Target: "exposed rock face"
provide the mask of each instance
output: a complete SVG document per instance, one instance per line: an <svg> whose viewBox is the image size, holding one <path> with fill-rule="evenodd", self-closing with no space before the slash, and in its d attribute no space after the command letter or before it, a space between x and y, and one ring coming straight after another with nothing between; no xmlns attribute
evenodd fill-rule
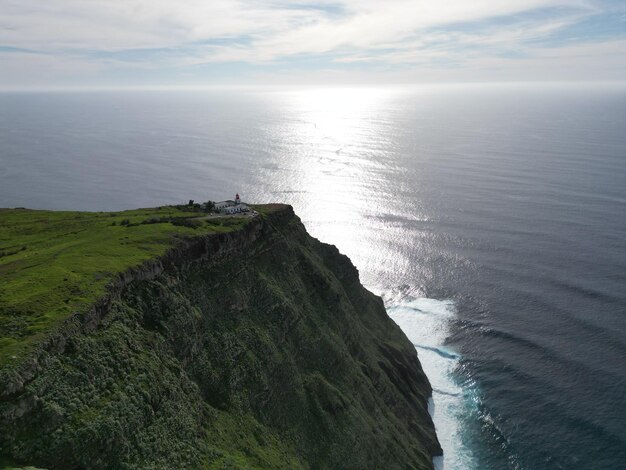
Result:
<svg viewBox="0 0 626 470"><path fill-rule="evenodd" d="M431 457L441 453L426 406L432 389L421 368L414 348L386 313L381 299L362 288L354 265L334 247L311 238L289 206L280 206L264 219L259 218L240 231L182 241L164 257L124 274L110 288L109 295L89 312L72 319L44 343L37 357L12 373L0 376L0 455L16 462L50 468L355 468L432 468Z"/></svg>

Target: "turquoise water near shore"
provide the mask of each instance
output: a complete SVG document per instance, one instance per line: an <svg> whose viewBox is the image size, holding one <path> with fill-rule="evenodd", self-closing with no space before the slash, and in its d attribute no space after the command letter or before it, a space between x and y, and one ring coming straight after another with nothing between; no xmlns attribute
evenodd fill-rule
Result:
<svg viewBox="0 0 626 470"><path fill-rule="evenodd" d="M313 235L340 248L358 266L363 283L385 299L389 313L413 342L434 387L434 417L445 452L444 469L619 469L626 460L626 214L626 90L623 86L473 85L385 89L293 90L288 91L39 93L0 94L0 206L58 209L114 210L199 200L228 198L239 192L247 202L291 202Z"/></svg>

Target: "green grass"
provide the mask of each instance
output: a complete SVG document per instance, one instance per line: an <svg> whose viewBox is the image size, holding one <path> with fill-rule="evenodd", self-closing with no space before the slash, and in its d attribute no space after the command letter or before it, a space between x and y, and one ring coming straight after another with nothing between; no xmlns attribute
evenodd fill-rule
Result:
<svg viewBox="0 0 626 470"><path fill-rule="evenodd" d="M173 208L140 210L116 214L56 213L18 210L0 212L0 268L6 268L0 283L2 307L0 335L10 341L3 352L8 362L25 367L0 369L3 396L0 400L0 467L91 468L210 468L222 469L373 468L431 468L431 454L439 448L427 410L428 383L418 364L414 347L385 313L382 302L360 285L356 268L337 249L309 237L299 219L285 205L255 207L266 219L257 238L233 236L230 253L213 263L189 263L150 279L129 283L109 307L98 327L85 333L68 327L62 354L50 347L30 370L31 361L18 362L9 356L27 354L29 346L40 350L39 338L74 311L88 308L106 288L106 283L117 273L165 251L177 238L240 228L246 218L195 220L196 213ZM157 216L168 222L140 224ZM200 224L195 230L180 223Z"/></svg>
<svg viewBox="0 0 626 470"><path fill-rule="evenodd" d="M106 285L118 274L149 259L163 254L182 237L237 230L248 222L250 218L222 218L207 220L190 220L204 214L189 212L184 207L169 207L141 209L114 213L98 212L59 212L19 209L0 209L0 367L23 357L41 336L75 312L86 311L105 291Z"/></svg>
<svg viewBox="0 0 626 470"><path fill-rule="evenodd" d="M5 470L43 470L36 467L30 466L24 466L6 457L0 456L0 469Z"/></svg>

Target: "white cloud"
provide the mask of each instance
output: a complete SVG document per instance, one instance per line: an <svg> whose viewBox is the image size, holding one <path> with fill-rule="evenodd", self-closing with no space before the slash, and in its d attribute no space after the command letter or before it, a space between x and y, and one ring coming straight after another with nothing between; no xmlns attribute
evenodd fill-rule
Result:
<svg viewBox="0 0 626 470"><path fill-rule="evenodd" d="M58 48L109 50L143 48L180 47L191 42L240 37L251 37L255 48L267 55L325 52L341 46L368 47L381 42L401 39L420 29L463 21L472 21L497 16L513 14L541 7L577 5L589 9L587 2L573 0L455 0L443 2L420 0L390 0L383 2L367 0L343 0L336 4L344 14L330 14L321 8L309 8L307 3L290 2L290 8L285 8L273 1L227 0L120 0L116 1L84 0L43 1L39 0L4 0L0 5L0 45L47 50Z"/></svg>
<svg viewBox="0 0 626 470"><path fill-rule="evenodd" d="M85 80L93 81L105 68L104 64L68 57L34 53L0 52L0 85L10 86L14 88L22 88L33 87L42 88L53 87L61 83L68 85L78 85Z"/></svg>
<svg viewBox="0 0 626 470"><path fill-rule="evenodd" d="M0 84L20 83L20 75L43 74L62 83L64 74L75 80L89 80L103 70L112 74L139 66L156 70L182 68L205 63L245 62L259 67L281 59L285 64L294 56L322 56L341 67L347 64L374 64L391 68L388 77L411 76L409 72L394 70L399 66L441 72L447 68L433 65L443 60L455 65L456 70L473 70L480 64L500 64L525 75L518 65L551 53L555 62L583 61L591 58L571 59L569 45L548 52L531 45L532 41L546 37L600 10L596 0L387 0L322 0L314 3L307 0L295 0L282 3L271 0L0 0L0 59L4 70L0 72ZM102 58L104 54L138 49L165 49L165 53L158 55L138 54L125 61ZM606 68L614 70L610 63L621 50L613 50L604 42ZM3 47L33 50L38 54L1 53ZM482 29L463 29L462 24L481 22ZM523 16L538 9L550 9L551 14ZM489 19L510 18L505 27ZM582 38L581 43L588 42L588 48L594 49L593 40ZM512 51L520 54L518 59L505 58Z"/></svg>

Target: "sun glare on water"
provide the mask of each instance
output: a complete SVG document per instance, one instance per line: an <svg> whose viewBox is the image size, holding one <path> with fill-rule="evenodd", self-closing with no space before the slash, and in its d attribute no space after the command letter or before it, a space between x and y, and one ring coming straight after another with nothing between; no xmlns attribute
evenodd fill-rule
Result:
<svg viewBox="0 0 626 470"><path fill-rule="evenodd" d="M289 93L289 100L295 115L292 132L296 134L300 143L298 172L302 191L309 196L303 201L307 206L304 211L309 219L322 222L320 237L345 246L355 241L347 239L353 235L346 228L354 226L355 220L372 211L372 203L377 200L376 187L372 185L372 170L380 164L376 149L368 147L367 143L384 139L378 122L381 107L390 96L390 91L382 89L335 88L305 90Z"/></svg>

